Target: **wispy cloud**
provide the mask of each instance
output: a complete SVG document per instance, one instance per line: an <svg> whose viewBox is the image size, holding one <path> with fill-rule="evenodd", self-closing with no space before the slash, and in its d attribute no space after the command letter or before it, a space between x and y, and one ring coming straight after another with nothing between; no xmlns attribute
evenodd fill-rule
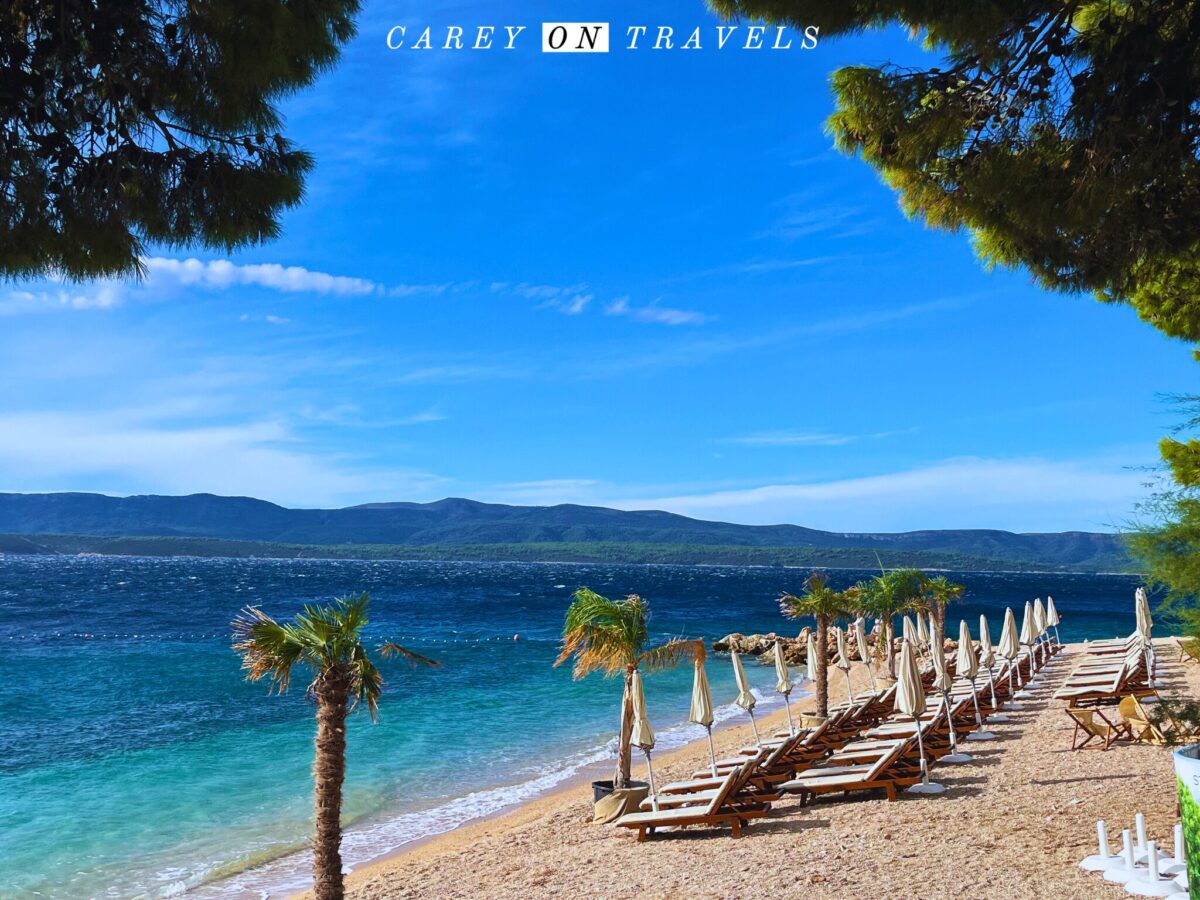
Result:
<svg viewBox="0 0 1200 900"><path fill-rule="evenodd" d="M726 443L736 444L753 447L780 447L813 446L829 447L846 445L860 439L856 436L841 434L798 432L767 432L763 433L751 434L726 439Z"/></svg>
<svg viewBox="0 0 1200 900"><path fill-rule="evenodd" d="M594 297L585 283L562 286L543 284L494 282L489 286L492 293L512 295L536 302L540 308L554 309L568 315L578 315L583 313Z"/></svg>
<svg viewBox="0 0 1200 900"><path fill-rule="evenodd" d="M605 314L611 316L621 316L640 322L660 324L673 326L684 325L699 325L711 321L714 317L701 312L663 306L654 303L646 306L636 307L631 304L628 297L620 297L605 306Z"/></svg>
<svg viewBox="0 0 1200 900"><path fill-rule="evenodd" d="M808 206L785 215L758 236L790 241L819 234L838 239L870 233L879 224L877 219L868 216L862 207L835 203L813 207Z"/></svg>

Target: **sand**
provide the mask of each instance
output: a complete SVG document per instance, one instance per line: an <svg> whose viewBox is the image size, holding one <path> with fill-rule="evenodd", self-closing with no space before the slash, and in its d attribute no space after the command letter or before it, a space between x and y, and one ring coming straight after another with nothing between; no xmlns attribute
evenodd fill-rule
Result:
<svg viewBox="0 0 1200 900"><path fill-rule="evenodd" d="M807 808L787 798L737 840L727 830L663 833L640 845L629 830L590 825L591 789L577 783L497 818L472 824L352 873L346 895L354 900L420 897L565 898L797 897L1119 898L1125 891L1077 868L1077 861L1095 850L1095 820L1105 818L1116 841L1140 810L1147 816L1149 837L1169 846L1177 811L1170 749L1125 743L1107 751L1071 751L1072 724L1050 693L1080 659L1081 646L1071 645L1060 655L1046 690L1008 723L992 726L998 740L964 745L976 758L972 764L936 766L932 774L949 789L937 798L905 795L892 804L881 796L817 801ZM1166 642L1160 654L1164 696L1200 695L1200 666L1180 664ZM701 741L657 758L654 770L660 779L684 778L707 761L707 746ZM730 753L751 739L748 727L729 729L718 736L718 752ZM764 722L779 725L783 710ZM834 701L842 696L832 681Z"/></svg>

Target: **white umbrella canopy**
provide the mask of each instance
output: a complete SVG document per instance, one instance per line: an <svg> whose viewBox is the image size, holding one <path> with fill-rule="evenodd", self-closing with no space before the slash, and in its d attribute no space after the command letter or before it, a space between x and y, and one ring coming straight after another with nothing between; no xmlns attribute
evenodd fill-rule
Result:
<svg viewBox="0 0 1200 900"><path fill-rule="evenodd" d="M914 719L918 743L922 779L920 783L909 788L909 792L934 794L941 793L945 790L944 786L929 781L927 762L924 753L920 718L926 707L926 698L916 660L912 643L906 639L903 643L901 651L895 701L895 710Z"/></svg>
<svg viewBox="0 0 1200 900"><path fill-rule="evenodd" d="M921 643L916 629L912 621L908 616L904 616L902 620L902 636L904 640L910 642L915 647L919 647Z"/></svg>
<svg viewBox="0 0 1200 900"><path fill-rule="evenodd" d="M916 639L919 646L927 646L930 642L931 631L927 628L923 615L919 612L915 614L916 620L915 631L916 629Z"/></svg>
<svg viewBox="0 0 1200 900"><path fill-rule="evenodd" d="M860 616L855 620L855 634L858 651L860 658L867 670L872 692L878 692L870 662L871 658L870 649L867 639L866 624L864 618Z"/></svg>
<svg viewBox="0 0 1200 900"><path fill-rule="evenodd" d="M949 691L952 685L952 680L947 670L946 660L943 648L936 643L930 645L930 660L934 670L935 676L933 683L935 689L944 694Z"/></svg>
<svg viewBox="0 0 1200 900"><path fill-rule="evenodd" d="M633 725L631 736L631 743L641 749L646 750L654 749L655 741L655 736L647 717L645 696L640 672L635 670L632 677Z"/></svg>
<svg viewBox="0 0 1200 900"><path fill-rule="evenodd" d="M1033 644L1035 638L1033 625L1032 604L1026 600L1022 620L1019 637L1020 644L1028 646Z"/></svg>
<svg viewBox="0 0 1200 900"><path fill-rule="evenodd" d="M655 736L647 717L645 696L640 671L633 671L631 687L633 704L633 724L631 736L631 743L643 750L646 755L648 770L649 791L653 809L658 810L650 752L655 745Z"/></svg>
<svg viewBox="0 0 1200 900"><path fill-rule="evenodd" d="M928 613L928 628L929 640L931 643L935 640L936 630L936 625L934 617L932 613Z"/></svg>
<svg viewBox="0 0 1200 900"><path fill-rule="evenodd" d="M853 698L849 673L851 666L847 650L846 640L844 631L839 627L835 627L834 630L838 655L836 666L842 670L845 677L847 688L847 703L852 702Z"/></svg>
<svg viewBox="0 0 1200 900"><path fill-rule="evenodd" d="M776 682L775 691L784 696L784 703L789 725L789 734L795 733L788 697L793 687L781 643L777 640L774 646L774 660L776 672Z"/></svg>
<svg viewBox="0 0 1200 900"><path fill-rule="evenodd" d="M731 656L735 677L735 681L739 692L735 704L743 709L750 715L756 743L761 745L753 712L756 705L756 698L750 688L740 657L737 652L732 652Z"/></svg>
<svg viewBox="0 0 1200 900"><path fill-rule="evenodd" d="M1015 618L1010 606L1006 608L997 649L1001 657L1010 662L1009 673L1009 685L1011 690L1013 686L1014 671L1018 668L1015 664L1020 652L1020 645ZM1021 709L1020 703L1010 705L1015 709Z"/></svg>
<svg viewBox="0 0 1200 900"><path fill-rule="evenodd" d="M1137 630L1145 641L1151 640L1153 623L1151 615L1146 592L1143 587L1139 587L1135 594L1135 610L1137 618Z"/></svg>
<svg viewBox="0 0 1200 900"><path fill-rule="evenodd" d="M958 676L973 681L978 674L978 661L969 629L968 623L961 619L960 626L958 647L956 653L956 672Z"/></svg>
<svg viewBox="0 0 1200 900"><path fill-rule="evenodd" d="M989 625L986 616L981 613L980 618L979 663L988 672L988 681L993 710L997 707L994 685L994 678L992 670L996 660L996 653L991 640ZM1008 721L1007 715L995 714L991 717L997 721Z"/></svg>
<svg viewBox="0 0 1200 900"><path fill-rule="evenodd" d="M1055 635L1055 643L1061 645L1061 641L1058 632L1058 626L1060 623L1060 618L1058 614L1052 597L1048 595L1047 600L1047 618L1046 620L1048 627L1053 628Z"/></svg>
<svg viewBox="0 0 1200 900"><path fill-rule="evenodd" d="M703 660L697 659L694 666L694 676L689 721L705 728L707 735L713 774L714 778L717 773L715 750L713 745L711 729L714 719L714 715L711 692Z"/></svg>
<svg viewBox="0 0 1200 900"><path fill-rule="evenodd" d="M948 723L950 715L950 692L952 688L953 680L948 671L947 663L943 647L938 641L934 640L930 644L929 649L930 659L935 674L933 686L942 696ZM957 750L957 737L954 727L949 727L949 734L951 751L949 755L942 757L942 762L952 763L972 761L968 754L959 754Z"/></svg>
<svg viewBox="0 0 1200 900"><path fill-rule="evenodd" d="M1041 643L1046 634L1046 619L1045 608L1040 598L1034 600L1033 611L1033 626L1035 642ZM1048 649L1043 646L1043 658Z"/></svg>
<svg viewBox="0 0 1200 900"><path fill-rule="evenodd" d="M974 706L977 728L975 732L968 736L968 740L980 741L994 739L995 735L983 729L983 720L979 705L975 682L978 675L979 667L978 660L967 621L961 619L956 657L957 675L969 680L971 686L972 700Z"/></svg>
<svg viewBox="0 0 1200 900"><path fill-rule="evenodd" d="M979 644L979 664L985 668L989 669L995 664L995 650L992 644L989 626L986 616L982 614L980 615Z"/></svg>

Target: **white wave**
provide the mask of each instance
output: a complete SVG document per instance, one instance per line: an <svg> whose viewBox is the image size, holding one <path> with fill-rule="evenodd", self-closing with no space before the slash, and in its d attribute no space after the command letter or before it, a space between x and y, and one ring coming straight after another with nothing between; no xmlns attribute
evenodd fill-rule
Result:
<svg viewBox="0 0 1200 900"><path fill-rule="evenodd" d="M469 822L492 815L540 796L592 766L613 759L617 741L613 740L535 769L533 777L519 782L475 791L428 809L395 815L374 823L351 827L343 834L342 853L347 870L364 865L408 844L449 832ZM307 852L287 856L199 888L188 895L198 898L223 898L256 895L263 898L286 895L311 886L311 855ZM705 733L698 725L684 722L667 727L657 735L655 753L679 748L702 737ZM744 710L731 703L714 708L714 728L740 718L749 719ZM758 709L770 710L781 705L781 696L754 688ZM797 700L806 693L797 690Z"/></svg>

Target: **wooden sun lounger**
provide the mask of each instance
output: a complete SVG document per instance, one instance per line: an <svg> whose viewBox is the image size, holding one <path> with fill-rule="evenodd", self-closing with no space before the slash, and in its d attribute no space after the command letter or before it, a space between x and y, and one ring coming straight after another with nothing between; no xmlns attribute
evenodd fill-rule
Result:
<svg viewBox="0 0 1200 900"><path fill-rule="evenodd" d="M885 792L889 801L897 800L897 787L906 786L920 780L919 771L914 775L911 765L905 763L905 751L911 746L915 746L915 739L898 742L868 766L847 766L835 764L815 767L793 780L780 785L780 790L787 793L798 793L807 798L814 795L837 793L849 794L855 792L874 790L881 790Z"/></svg>
<svg viewBox="0 0 1200 900"><path fill-rule="evenodd" d="M730 803L731 796L739 781L746 776L755 763L752 759L739 768L729 773L707 803L676 808L626 814L615 822L617 826L638 830L638 842L644 841L659 828L696 826L707 827L730 826L734 837L740 836L742 828L750 819L765 816L769 808L768 804L753 804L741 805Z"/></svg>

